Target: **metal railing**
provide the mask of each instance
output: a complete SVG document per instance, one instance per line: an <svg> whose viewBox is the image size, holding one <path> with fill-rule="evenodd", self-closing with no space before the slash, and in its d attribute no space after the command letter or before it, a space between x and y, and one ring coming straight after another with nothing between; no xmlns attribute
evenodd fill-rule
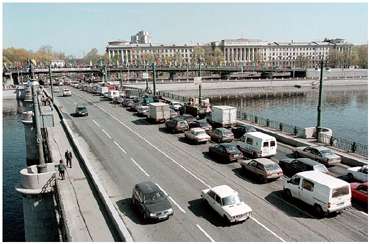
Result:
<svg viewBox="0 0 370 244"><path fill-rule="evenodd" d="M237 113L237 117L241 120L245 120L261 126L272 128L289 134L294 135L304 134L304 129L296 126L265 118L238 110ZM321 133L319 136L318 141L322 142L329 145L345 151L349 153L355 153L363 156L368 157L368 146L360 143L349 140L349 139L327 135Z"/></svg>

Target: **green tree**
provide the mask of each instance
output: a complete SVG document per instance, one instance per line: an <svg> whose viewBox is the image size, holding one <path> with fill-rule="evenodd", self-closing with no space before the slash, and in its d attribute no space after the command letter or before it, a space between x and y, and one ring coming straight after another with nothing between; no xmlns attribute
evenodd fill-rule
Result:
<svg viewBox="0 0 370 244"><path fill-rule="evenodd" d="M204 62L205 60L205 49L201 47L198 46L193 49L192 60L191 59L192 64L198 64L199 62L199 60Z"/></svg>
<svg viewBox="0 0 370 244"><path fill-rule="evenodd" d="M219 66L220 65L224 63L225 62L224 55L221 49L217 47L214 50L214 56L215 64Z"/></svg>

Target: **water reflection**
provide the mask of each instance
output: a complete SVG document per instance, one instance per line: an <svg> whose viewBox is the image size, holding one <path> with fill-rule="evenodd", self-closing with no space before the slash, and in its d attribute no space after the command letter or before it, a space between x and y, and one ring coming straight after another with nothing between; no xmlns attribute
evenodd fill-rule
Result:
<svg viewBox="0 0 370 244"><path fill-rule="evenodd" d="M368 109L367 105L368 101L368 91L366 86L360 87L348 87L324 88L323 104L322 125L333 129L335 136L344 137L367 145L367 136L368 132L367 117ZM215 105L220 104L226 104L240 108L241 110L275 120L303 127L316 125L318 96L318 90L313 90L308 92L303 96L281 98L257 99L252 99L236 97L222 98L216 97L211 99L211 103Z"/></svg>

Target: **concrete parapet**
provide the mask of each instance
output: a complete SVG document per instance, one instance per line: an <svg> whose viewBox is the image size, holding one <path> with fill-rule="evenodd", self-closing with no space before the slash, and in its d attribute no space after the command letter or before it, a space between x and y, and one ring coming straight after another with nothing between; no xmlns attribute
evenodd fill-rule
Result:
<svg viewBox="0 0 370 244"><path fill-rule="evenodd" d="M38 173L37 165L28 166L28 167L21 170L20 172L22 180L20 185L16 187L16 190L21 193L28 194L39 194L49 192L51 192L53 187L55 183L55 174L56 172L54 163L46 164L47 168L47 172L43 173Z"/></svg>

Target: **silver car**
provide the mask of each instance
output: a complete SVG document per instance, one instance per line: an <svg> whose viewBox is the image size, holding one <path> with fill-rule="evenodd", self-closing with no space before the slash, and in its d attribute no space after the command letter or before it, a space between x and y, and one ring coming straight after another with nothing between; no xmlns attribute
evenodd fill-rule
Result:
<svg viewBox="0 0 370 244"><path fill-rule="evenodd" d="M328 166L339 164L341 161L341 157L333 152L333 151L325 147L321 146L309 146L307 147L298 147L294 149L293 150L293 155L296 157L301 157L301 156L310 158L314 160L322 163Z"/></svg>

